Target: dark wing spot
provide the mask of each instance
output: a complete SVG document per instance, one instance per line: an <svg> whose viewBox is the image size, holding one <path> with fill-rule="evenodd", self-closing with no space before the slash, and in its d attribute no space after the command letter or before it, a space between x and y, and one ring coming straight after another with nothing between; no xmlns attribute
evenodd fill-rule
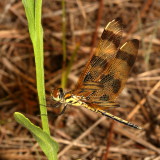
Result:
<svg viewBox="0 0 160 160"><path fill-rule="evenodd" d="M135 39L133 39L132 41L132 45L133 44L135 48L139 48L139 40Z"/></svg>
<svg viewBox="0 0 160 160"><path fill-rule="evenodd" d="M103 40L107 40L113 42L117 48L119 47L121 36L119 36L119 35L114 33L114 32L104 29L103 34L102 32L101 39Z"/></svg>
<svg viewBox="0 0 160 160"><path fill-rule="evenodd" d="M93 55L93 56L90 63L92 67L96 67L98 64L100 60L100 57Z"/></svg>
<svg viewBox="0 0 160 160"><path fill-rule="evenodd" d="M107 74L109 75L102 75L101 78L100 83L105 83L105 82L113 80L113 75L111 74Z"/></svg>
<svg viewBox="0 0 160 160"><path fill-rule="evenodd" d="M127 62L127 64L131 67L132 67L135 61L136 57L136 56L130 54L124 51L120 50L119 50L116 56L117 59L121 59Z"/></svg>
<svg viewBox="0 0 160 160"><path fill-rule="evenodd" d="M118 79L114 79L112 83L113 91L115 93L117 93L121 87L121 81Z"/></svg>
<svg viewBox="0 0 160 160"><path fill-rule="evenodd" d="M100 62L100 67L104 69L107 67L107 60L105 58L101 64Z"/></svg>
<svg viewBox="0 0 160 160"><path fill-rule="evenodd" d="M109 95L104 94L104 95L100 97L100 100L104 101L108 101L109 99Z"/></svg>
<svg viewBox="0 0 160 160"><path fill-rule="evenodd" d="M94 55L92 58L90 63L92 67L96 67L99 66L103 68L106 68L107 67L107 63L106 59L100 58L102 57L96 56Z"/></svg>
<svg viewBox="0 0 160 160"><path fill-rule="evenodd" d="M83 81L84 82L91 81L92 80L92 76L90 72L88 72Z"/></svg>
<svg viewBox="0 0 160 160"><path fill-rule="evenodd" d="M89 95L87 98L86 96L86 100L89 100L90 99Z"/></svg>

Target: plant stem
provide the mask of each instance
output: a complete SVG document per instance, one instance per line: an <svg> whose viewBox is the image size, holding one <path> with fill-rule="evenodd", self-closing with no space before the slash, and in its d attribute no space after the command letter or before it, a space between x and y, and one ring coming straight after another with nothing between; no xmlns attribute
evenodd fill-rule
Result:
<svg viewBox="0 0 160 160"><path fill-rule="evenodd" d="M66 74L66 13L65 4L65 0L62 0L62 31L63 35L62 40L63 54L63 61L62 68L63 72L62 70L61 86L63 89L66 87L66 77L67 79Z"/></svg>

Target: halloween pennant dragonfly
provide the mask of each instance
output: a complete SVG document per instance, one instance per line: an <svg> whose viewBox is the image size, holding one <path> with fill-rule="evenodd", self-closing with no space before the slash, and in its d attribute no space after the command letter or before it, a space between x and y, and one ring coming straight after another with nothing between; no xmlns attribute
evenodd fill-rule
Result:
<svg viewBox="0 0 160 160"><path fill-rule="evenodd" d="M65 109L67 105L82 106L94 112L99 113L105 116L113 119L119 122L137 129L142 129L138 126L120 118L111 114L106 111L109 108L119 107L119 104L115 102L115 98L116 99L123 89L127 80L130 71L134 63L137 56L139 45L139 41L135 39L129 41L125 43L120 47L119 47L122 36L123 29L121 23L119 19L115 19L108 23L103 32L98 46L95 51L93 55L89 60L85 68L81 74L78 82L76 86L75 90L66 93L65 94L61 88L54 88L51 92L51 99L59 102L55 105L58 106L62 103L65 104Z"/></svg>

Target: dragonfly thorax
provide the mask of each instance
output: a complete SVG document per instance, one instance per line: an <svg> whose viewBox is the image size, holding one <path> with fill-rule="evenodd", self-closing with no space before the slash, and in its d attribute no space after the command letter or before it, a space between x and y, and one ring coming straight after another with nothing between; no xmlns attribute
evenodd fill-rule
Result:
<svg viewBox="0 0 160 160"><path fill-rule="evenodd" d="M69 92L65 94L64 97L65 103L75 106L85 106L86 105L84 101L83 102L83 97L79 96L77 96L73 94L70 92Z"/></svg>
<svg viewBox="0 0 160 160"><path fill-rule="evenodd" d="M76 106L83 106L86 104L81 100L84 99L80 96L77 96L71 93L72 92L67 92L66 94L64 93L62 88L54 88L53 90L52 88L51 95L52 99L56 101L59 101L61 103L68 104Z"/></svg>

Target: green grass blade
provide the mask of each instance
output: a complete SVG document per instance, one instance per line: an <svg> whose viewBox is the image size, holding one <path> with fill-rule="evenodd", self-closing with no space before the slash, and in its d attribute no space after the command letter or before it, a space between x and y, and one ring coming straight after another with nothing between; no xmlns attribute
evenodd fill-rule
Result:
<svg viewBox="0 0 160 160"><path fill-rule="evenodd" d="M41 18L42 0L35 1L33 0L22 0L22 1L24 5L27 18L28 22L30 36L33 44L34 53L35 57L36 69L37 90L38 92L39 104L46 106L45 95L44 76L44 65L43 46L43 32L41 22ZM42 125L43 129L46 133L50 134L49 129L47 116L43 116L43 115L47 115L47 110L45 107L41 106L40 107L40 112L42 116L41 117L42 121Z"/></svg>
<svg viewBox="0 0 160 160"><path fill-rule="evenodd" d="M31 121L22 114L17 112L15 112L14 115L15 118L18 123L19 123L30 131L42 149L49 160L57 160L57 156L58 148L59 148L57 142L52 139L48 134L39 127L35 126L34 124L30 122Z"/></svg>
<svg viewBox="0 0 160 160"><path fill-rule="evenodd" d="M31 39L33 42L33 38L36 36L34 36L35 26L35 21L34 23L35 19L35 10L34 12L35 8L35 4L34 0L22 0L22 2L25 8L25 11L28 22L28 26Z"/></svg>
<svg viewBox="0 0 160 160"><path fill-rule="evenodd" d="M61 86L63 89L66 87L66 13L65 4L65 0L62 0L62 34L63 32L62 38L62 42L63 54L63 58L62 71Z"/></svg>

